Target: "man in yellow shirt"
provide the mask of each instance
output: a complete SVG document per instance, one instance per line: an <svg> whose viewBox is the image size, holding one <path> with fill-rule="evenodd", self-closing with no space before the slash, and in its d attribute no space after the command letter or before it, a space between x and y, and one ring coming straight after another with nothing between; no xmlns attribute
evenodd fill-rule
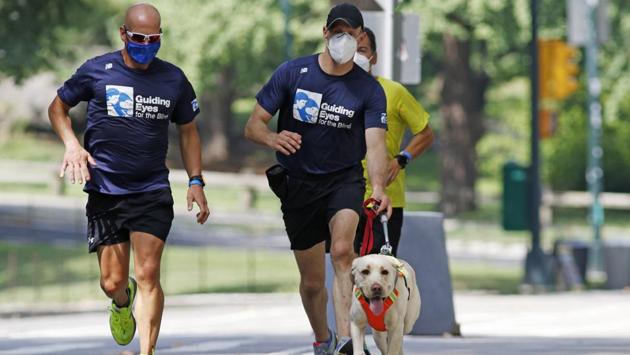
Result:
<svg viewBox="0 0 630 355"><path fill-rule="evenodd" d="M393 254L395 257L400 239L403 220L403 209L405 205L405 167L409 162L423 153L433 143L433 132L428 124L429 115L420 104L403 85L397 82L376 76L378 81L384 89L387 103L388 130L386 137L386 143L388 154L390 159L386 192L391 199L393 211L388 223L388 231ZM373 65L377 62L376 43L374 33L368 28L363 29L367 35L362 37L358 44L357 52L355 56L355 63L370 73ZM384 242L382 225L376 220L373 225L374 237L373 247L365 254L378 253ZM355 251L359 253L363 238L366 218L364 214L359 223L355 240ZM413 136L404 149L400 150L406 128L410 130ZM370 186L368 182L365 196L366 200L371 195ZM367 173L363 175L368 179ZM366 171L364 159L364 171Z"/></svg>

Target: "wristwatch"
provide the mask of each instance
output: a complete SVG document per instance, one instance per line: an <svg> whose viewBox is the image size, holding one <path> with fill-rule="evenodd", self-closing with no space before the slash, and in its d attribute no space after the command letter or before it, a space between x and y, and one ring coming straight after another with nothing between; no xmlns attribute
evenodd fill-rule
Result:
<svg viewBox="0 0 630 355"><path fill-rule="evenodd" d="M410 153L404 150L397 155L395 157L401 169L405 169L406 165L408 164L412 157Z"/></svg>
<svg viewBox="0 0 630 355"><path fill-rule="evenodd" d="M191 176L189 179L189 187L193 186L194 185L200 185L202 188L205 187L205 183L202 176L201 175L197 175L195 176Z"/></svg>

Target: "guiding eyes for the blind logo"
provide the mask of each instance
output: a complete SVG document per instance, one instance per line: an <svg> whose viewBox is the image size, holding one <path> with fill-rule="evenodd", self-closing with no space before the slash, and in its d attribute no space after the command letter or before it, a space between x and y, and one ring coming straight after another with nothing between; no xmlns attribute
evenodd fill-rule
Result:
<svg viewBox="0 0 630 355"><path fill-rule="evenodd" d="M109 116L124 117L132 117L134 104L133 95L133 87L108 85L106 87L106 98L108 113Z"/></svg>
<svg viewBox="0 0 630 355"><path fill-rule="evenodd" d="M313 124L317 122L318 115L322 98L322 94L308 91L301 89L297 89L295 96L293 107L293 116L294 118L303 122L311 123Z"/></svg>
<svg viewBox="0 0 630 355"><path fill-rule="evenodd" d="M348 109L341 105L331 105L326 102L322 103L322 94L298 88L295 94L293 106L293 118L299 121L312 124L318 124L336 128L341 128L350 129L352 125L351 119L355 116L355 111Z"/></svg>
<svg viewBox="0 0 630 355"><path fill-rule="evenodd" d="M169 110L164 110L171 107L171 100L164 99L158 96L150 96L134 95L134 88L129 86L107 85L105 90L108 115L112 117L129 117L155 119L161 120L169 118ZM196 100L192 103L195 107Z"/></svg>

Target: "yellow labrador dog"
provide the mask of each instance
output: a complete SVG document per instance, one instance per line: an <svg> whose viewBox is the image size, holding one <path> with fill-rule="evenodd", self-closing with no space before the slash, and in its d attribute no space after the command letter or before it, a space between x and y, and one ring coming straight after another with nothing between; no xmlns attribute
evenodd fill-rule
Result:
<svg viewBox="0 0 630 355"><path fill-rule="evenodd" d="M420 295L416 282L416 276L414 271L408 263L395 257L383 255L367 255L355 259L352 264L351 277L354 285L354 296L352 302L350 314L351 322L351 332L354 354L363 354L365 329L368 324L372 327L375 341L382 354L403 355L402 343L404 334L408 334L411 330L420 313Z"/></svg>

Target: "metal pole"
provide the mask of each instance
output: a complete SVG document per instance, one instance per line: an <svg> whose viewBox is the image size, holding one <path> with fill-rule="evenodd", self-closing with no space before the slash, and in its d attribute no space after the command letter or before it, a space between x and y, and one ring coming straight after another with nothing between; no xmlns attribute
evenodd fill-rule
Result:
<svg viewBox="0 0 630 355"><path fill-rule="evenodd" d="M383 20L383 40L379 45L380 49L378 53L382 53L386 55L379 56L379 61L382 61L383 72L380 74L385 78L394 80L394 70L396 54L395 52L396 48L395 43L395 9L397 0L377 0L378 5L381 7L384 15Z"/></svg>
<svg viewBox="0 0 630 355"><path fill-rule="evenodd" d="M548 278L545 265L545 257L540 245L540 217L539 210L541 199L540 177L539 166L540 162L539 155L539 136L538 113L539 107L538 98L539 94L538 89L538 48L537 46L538 34L537 28L538 24L537 9L538 7L537 0L531 0L530 5L532 24L532 41L530 47L531 67L531 161L529 178L530 182L529 204L530 208L530 228L532 239L531 249L528 252L525 264L525 283L534 286L544 286L548 284Z"/></svg>
<svg viewBox="0 0 630 355"><path fill-rule="evenodd" d="M588 166L586 176L588 187L593 199L590 216L593 232L593 239L589 257L589 278L602 276L603 271L601 249L601 230L604 220L604 211L600 201L600 194L603 189L602 185L603 171L601 164L603 150L601 146L602 122L601 106L599 100L601 84L598 78L598 62L597 58L598 44L596 21L598 10L599 0L587 0L588 14L587 23L589 35L586 47L586 59L585 64L588 77L588 111L589 123Z"/></svg>

